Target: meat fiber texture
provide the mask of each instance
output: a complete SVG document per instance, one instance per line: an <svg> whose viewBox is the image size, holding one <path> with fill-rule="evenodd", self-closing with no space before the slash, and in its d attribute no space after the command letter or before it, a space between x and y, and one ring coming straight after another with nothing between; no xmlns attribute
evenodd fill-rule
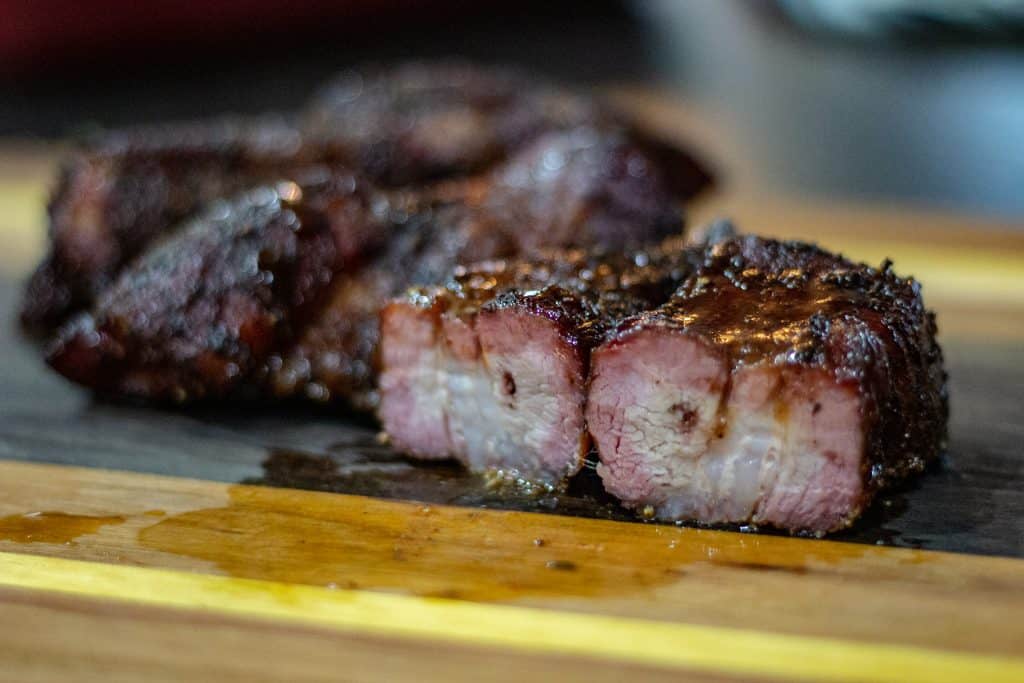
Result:
<svg viewBox="0 0 1024 683"><path fill-rule="evenodd" d="M89 308L120 271L158 239L177 229L212 201L226 199L249 187L293 179L308 166L325 165L354 171L376 186L425 191L430 184L477 176L484 184L494 168L549 133L576 132L570 147L609 136L624 136L643 158L622 157L633 183L622 183L616 201L624 203L648 173L658 174L676 201L686 200L708 185L709 175L687 152L654 140L594 101L508 69L486 69L459 62L409 63L392 69L368 68L346 72L325 87L298 115L250 119L232 118L91 134L65 162L49 205L51 251L28 284L21 317L26 329L47 335L74 313ZM542 167L557 176L558 152L542 146ZM512 173L503 182L523 184L523 178ZM561 201L563 196L550 194L537 201ZM569 190L570 200L588 187Z"/></svg>
<svg viewBox="0 0 1024 683"><path fill-rule="evenodd" d="M591 439L600 461L596 469L608 491L647 518L715 524L729 523L769 526L817 535L847 527L859 516L877 492L921 471L943 448L947 417L945 375L933 315L924 308L918 283L896 276L887 263L880 270L856 264L809 245L750 237L714 237L710 244L684 247L675 242L619 260L569 254L533 263L493 263L463 271L443 288L413 292L384 311L381 419L396 445L422 458L453 457L476 469L494 469L553 486L578 470ZM639 293L627 283L646 282Z"/></svg>
<svg viewBox="0 0 1024 683"><path fill-rule="evenodd" d="M673 238L657 248L612 253L570 251L527 262L494 261L458 271L446 287L415 290L391 303L382 313L381 421L397 447L425 459L454 457L474 469L494 472L503 478L554 486L578 471L590 446L583 418L590 349L614 321L665 300L687 269L681 238Z"/></svg>

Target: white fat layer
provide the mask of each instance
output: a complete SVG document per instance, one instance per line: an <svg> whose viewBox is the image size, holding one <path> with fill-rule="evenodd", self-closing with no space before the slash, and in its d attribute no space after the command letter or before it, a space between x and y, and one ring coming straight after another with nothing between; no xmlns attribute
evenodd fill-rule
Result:
<svg viewBox="0 0 1024 683"><path fill-rule="evenodd" d="M433 319L425 315L411 315L402 318L402 333L384 337L382 351L385 361L385 369L380 378L382 401L380 412L385 430L390 434L396 446L423 458L444 458L450 455L450 442L447 434L446 415L444 409L446 395L444 366L445 359L436 338Z"/></svg>
<svg viewBox="0 0 1024 683"><path fill-rule="evenodd" d="M582 397L569 394L566 379L573 371L574 361L553 324L546 320L508 312L510 321L520 317L533 328L526 334L515 334L526 342L511 351L499 343L495 336L509 333L501 324L491 327L478 326L483 353L474 370L461 375L457 382L460 389L465 387L466 400L451 404L450 424L456 424L465 441L464 457L472 469L513 471L531 480L553 483L576 471L582 457L583 436ZM455 390L449 378L449 392Z"/></svg>
<svg viewBox="0 0 1024 683"><path fill-rule="evenodd" d="M399 447L421 457L454 457L474 470L501 470L536 482L554 483L579 469L586 441L582 411L582 390L567 384L578 363L553 324L545 319L508 313L508 318L484 329L460 327L460 334L480 335L482 354L470 360L453 352L441 331L429 345L423 335L412 335L405 327L395 334L396 341L384 350L392 353L381 379L384 423ZM500 336L510 333L525 342L512 349L501 342Z"/></svg>
<svg viewBox="0 0 1024 683"><path fill-rule="evenodd" d="M781 463L786 452L786 421L778 419L773 398L778 387L778 378L773 373L747 374L740 370L733 378L733 389L724 410L724 432L710 439L706 449L695 458L680 460L679 467L700 473L688 479L699 481L702 485L679 488L673 486L673 491L657 509L656 515L668 519L688 518L720 522L743 522L752 518L768 484L774 481Z"/></svg>
<svg viewBox="0 0 1024 683"><path fill-rule="evenodd" d="M669 520L684 519L714 523L754 521L801 528L821 520L823 527L841 523L856 503L859 492L859 464L863 441L856 396L832 384L826 375L817 373L787 373L775 368L749 367L734 371L724 407L720 405L723 397L709 378L716 360L703 345L684 338L654 335L602 358L596 365L588 418L602 430L595 434L602 462L598 469L609 491L635 507L653 505L656 518Z"/></svg>

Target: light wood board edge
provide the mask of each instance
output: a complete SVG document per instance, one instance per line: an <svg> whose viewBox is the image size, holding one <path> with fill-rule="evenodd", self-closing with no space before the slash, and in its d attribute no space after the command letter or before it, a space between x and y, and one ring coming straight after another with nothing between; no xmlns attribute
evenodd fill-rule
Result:
<svg viewBox="0 0 1024 683"><path fill-rule="evenodd" d="M769 633L699 625L671 623L500 605L486 605L454 600L326 588L9 553L0 553L0 585L188 610L283 621L406 638L441 640L533 652L565 654L730 674L772 676L802 680L855 681L959 681L971 679L999 682L1024 680L1024 659L955 653L911 647Z"/></svg>

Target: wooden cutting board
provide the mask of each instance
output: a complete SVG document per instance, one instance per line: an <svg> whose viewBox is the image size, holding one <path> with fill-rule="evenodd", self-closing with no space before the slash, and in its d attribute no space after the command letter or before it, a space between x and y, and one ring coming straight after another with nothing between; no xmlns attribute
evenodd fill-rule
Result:
<svg viewBox="0 0 1024 683"><path fill-rule="evenodd" d="M1024 233L993 222L874 207L800 204L728 188L697 209L697 218L731 214L746 230L814 240L874 263L891 256L899 271L919 277L929 304L937 309L952 378L952 431L948 458L917 484L887 498L852 532L824 541L620 521L625 515L589 490L540 501L513 501L508 511L473 479L451 468L414 467L375 442L373 425L331 410L250 406L219 410L163 412L140 406L99 403L44 370L34 349L12 333L18 281L39 255L42 227L38 212L50 163L38 163L39 173L0 174L2 345L0 424L0 680L457 680L792 680L897 681L1024 680L1024 305Z"/></svg>

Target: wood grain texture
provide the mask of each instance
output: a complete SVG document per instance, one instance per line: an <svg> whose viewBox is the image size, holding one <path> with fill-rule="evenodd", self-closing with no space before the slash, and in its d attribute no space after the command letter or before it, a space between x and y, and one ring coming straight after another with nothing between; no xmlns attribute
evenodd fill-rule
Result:
<svg viewBox="0 0 1024 683"><path fill-rule="evenodd" d="M525 657L520 652L448 642L439 647L437 642L406 639L397 646L392 638L293 623L277 623L250 617L89 598L67 594L0 588L0 608L5 616L0 623L0 681L17 682L68 680L100 683L197 680L262 682L267 681L434 681L456 683L479 681L484 671L488 681L519 683L525 681L608 682L630 680L711 683L738 680L732 676L676 669L670 670L630 663L556 654L535 653Z"/></svg>
<svg viewBox="0 0 1024 683"><path fill-rule="evenodd" d="M0 504L5 523L29 513L54 512L108 521L65 543L0 540L0 550L123 565L158 567L346 591L373 591L458 602L497 603L613 617L869 643L884 643L992 655L1016 655L1024 652L1024 561L726 532L566 518L553 525L551 516L403 503L342 495L235 485L90 469L2 462L0 472L7 494ZM38 524L41 533L67 522L54 516ZM63 583L29 571L36 580L60 590Z"/></svg>
<svg viewBox="0 0 1024 683"><path fill-rule="evenodd" d="M429 640L441 647L455 645L498 646L524 657L564 654L587 657L597 662L628 663L746 677L768 677L772 679L909 683L959 681L974 677L999 683L1018 681L1024 673L1024 658L987 656L885 644L866 644L826 638L789 636L741 629L730 629L525 608L485 605L435 598L423 598L321 588L39 557L0 554L0 578L4 585L31 589L43 587L54 593L75 595L82 603L96 596L112 602L179 609L200 620L209 615L266 619L281 625L300 624L391 636L397 649L411 640ZM357 671L353 678L363 678L369 672Z"/></svg>
<svg viewBox="0 0 1024 683"><path fill-rule="evenodd" d="M74 680L88 683L209 681L253 683L291 681L298 683L337 681L433 681L451 683L547 681L601 683L629 680L713 683L747 680L721 674L557 654L535 653L525 657L521 651L408 638L397 644L394 638L290 622L286 623L214 612L178 609L43 591L32 591L0 587L0 681L15 683Z"/></svg>

